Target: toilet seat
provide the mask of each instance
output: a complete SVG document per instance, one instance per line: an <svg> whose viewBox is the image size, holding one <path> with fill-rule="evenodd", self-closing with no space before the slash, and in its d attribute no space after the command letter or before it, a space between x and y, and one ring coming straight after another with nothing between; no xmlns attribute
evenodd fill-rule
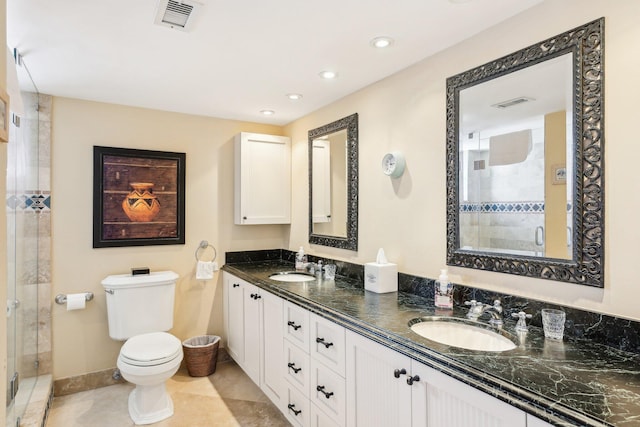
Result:
<svg viewBox="0 0 640 427"><path fill-rule="evenodd" d="M132 337L125 342L120 351L120 358L124 363L134 366L155 366L164 364L182 356L182 348L181 341L174 336L164 332L153 332Z"/></svg>

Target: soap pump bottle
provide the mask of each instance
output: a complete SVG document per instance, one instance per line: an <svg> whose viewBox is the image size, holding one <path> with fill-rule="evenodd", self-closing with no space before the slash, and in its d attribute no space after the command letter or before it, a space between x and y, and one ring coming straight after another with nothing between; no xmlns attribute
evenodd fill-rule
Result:
<svg viewBox="0 0 640 427"><path fill-rule="evenodd" d="M439 308L448 309L453 309L453 286L449 280L447 272L447 269L442 269L440 275L435 283L435 306Z"/></svg>
<svg viewBox="0 0 640 427"><path fill-rule="evenodd" d="M295 262L295 268L297 271L301 271L305 270L307 263L307 257L304 252L304 250L302 246L301 245L297 254L296 253Z"/></svg>

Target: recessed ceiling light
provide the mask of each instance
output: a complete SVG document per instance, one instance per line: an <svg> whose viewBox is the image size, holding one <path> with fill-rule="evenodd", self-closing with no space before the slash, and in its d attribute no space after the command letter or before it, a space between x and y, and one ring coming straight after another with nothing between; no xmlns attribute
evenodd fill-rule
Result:
<svg viewBox="0 0 640 427"><path fill-rule="evenodd" d="M298 100L302 98L303 96L301 94L295 93L290 93L286 95L290 100Z"/></svg>
<svg viewBox="0 0 640 427"><path fill-rule="evenodd" d="M336 72L328 70L325 70L319 73L319 75L324 79L328 79L328 80L336 78L338 74Z"/></svg>
<svg viewBox="0 0 640 427"><path fill-rule="evenodd" d="M274 115L275 113L275 111L271 110L261 110L260 113L266 116Z"/></svg>
<svg viewBox="0 0 640 427"><path fill-rule="evenodd" d="M392 38L384 36L380 36L375 38L370 41L370 45L373 47L378 48L385 48L389 47L393 44L394 40Z"/></svg>

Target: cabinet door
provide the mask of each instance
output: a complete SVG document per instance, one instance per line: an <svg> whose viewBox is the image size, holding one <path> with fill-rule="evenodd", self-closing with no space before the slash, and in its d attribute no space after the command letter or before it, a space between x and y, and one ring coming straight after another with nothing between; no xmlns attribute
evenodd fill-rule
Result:
<svg viewBox="0 0 640 427"><path fill-rule="evenodd" d="M310 383L309 396L312 404L319 408L339 425L345 425L346 396L345 379L329 368L324 365L320 362L312 358L311 363Z"/></svg>
<svg viewBox="0 0 640 427"><path fill-rule="evenodd" d="M284 309L284 334L285 338L299 346L304 352L309 353L309 335L310 313L306 310L290 302L286 302Z"/></svg>
<svg viewBox="0 0 640 427"><path fill-rule="evenodd" d="M236 137L235 146L235 224L290 224L291 176L291 143L288 137L243 132Z"/></svg>
<svg viewBox="0 0 640 427"><path fill-rule="evenodd" d="M309 355L297 346L285 339L284 346L284 351L283 368L286 369L285 374L285 378L302 392L306 395L308 395L310 376L310 360Z"/></svg>
<svg viewBox="0 0 640 427"><path fill-rule="evenodd" d="M244 308L243 294L245 282L228 273L224 273L224 311L225 329L227 337L227 350L229 354L240 366L244 365Z"/></svg>
<svg viewBox="0 0 640 427"><path fill-rule="evenodd" d="M261 371L261 386L266 395L279 407L283 396L284 376L283 362L284 358L283 349L283 331L282 327L283 315L283 300L277 296L261 290L262 300L262 321L263 353Z"/></svg>
<svg viewBox="0 0 640 427"><path fill-rule="evenodd" d="M412 374L420 377L420 383L414 383L412 401L413 426L445 427L526 427L526 414L522 411L483 392L438 371L412 360Z"/></svg>
<svg viewBox="0 0 640 427"><path fill-rule="evenodd" d="M261 337L262 297L260 293L260 289L251 284L246 283L243 291L244 307L244 369L247 374L256 384L260 386Z"/></svg>
<svg viewBox="0 0 640 427"><path fill-rule="evenodd" d="M310 315L310 346L311 350L310 353L312 357L322 362L341 376L345 376L345 329L339 325L314 314Z"/></svg>
<svg viewBox="0 0 640 427"><path fill-rule="evenodd" d="M350 331L346 331L346 338L347 347L346 352L347 414L347 425L353 427L386 427L391 426L403 427L411 425L411 387L407 385L406 376L400 373L403 368L408 373L411 368L411 362L409 358Z"/></svg>

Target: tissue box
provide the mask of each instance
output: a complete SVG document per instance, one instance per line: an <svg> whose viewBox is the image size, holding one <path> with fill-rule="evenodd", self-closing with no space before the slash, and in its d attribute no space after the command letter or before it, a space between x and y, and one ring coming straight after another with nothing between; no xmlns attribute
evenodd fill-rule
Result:
<svg viewBox="0 0 640 427"><path fill-rule="evenodd" d="M398 281L397 264L390 263L382 264L373 262L365 264L365 289L373 292L380 293L396 292L398 289Z"/></svg>

